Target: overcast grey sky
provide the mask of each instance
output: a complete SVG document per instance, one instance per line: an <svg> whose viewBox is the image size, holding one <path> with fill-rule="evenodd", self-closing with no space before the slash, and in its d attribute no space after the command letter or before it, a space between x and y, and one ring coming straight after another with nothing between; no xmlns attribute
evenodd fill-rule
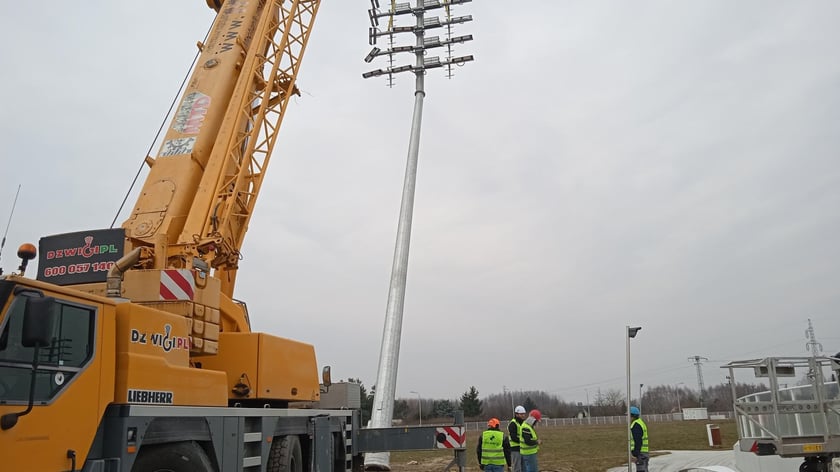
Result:
<svg viewBox="0 0 840 472"><path fill-rule="evenodd" d="M625 324L644 327L632 344L633 385L684 384L696 388L696 374L688 356L704 356L706 384L721 383L725 373L717 366L731 360L772 355L804 355L808 317L828 354L840 351L840 4L835 1L530 1L477 0L454 10L476 20L455 30L476 38L455 51L477 57L448 82L440 70L428 74L397 396L454 397L475 385L483 396L507 390L544 390L578 402L599 389L625 388ZM303 95L290 106L246 240L236 296L247 301L255 329L315 344L320 365L332 365L334 378L360 377L369 387L375 381L413 103L413 81L406 75L390 90L382 79L363 80L360 73L385 64L365 64L368 1L324 1L298 79ZM22 188L0 264L7 273L17 266L16 246L44 235L108 227L214 15L202 1L90 2L3 2L6 40L0 44L0 140L4 145L0 178L0 222L4 231L18 183Z"/></svg>

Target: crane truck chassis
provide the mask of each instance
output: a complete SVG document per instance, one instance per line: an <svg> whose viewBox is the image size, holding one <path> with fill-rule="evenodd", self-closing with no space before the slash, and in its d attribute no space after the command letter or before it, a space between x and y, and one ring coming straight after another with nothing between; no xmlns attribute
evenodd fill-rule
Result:
<svg viewBox="0 0 840 472"><path fill-rule="evenodd" d="M362 428L359 411L350 402L325 404L331 384L328 374L320 382L313 345L266 333L252 332L247 306L233 296L242 245L290 97L299 94L295 80L321 0L206 0L217 14L206 40L198 43L199 53L156 156L145 156L149 172L130 215L120 228L68 233L42 238L39 247L24 243L17 252L22 261L17 273L0 277L0 447L3 471L159 472L238 471L294 472L359 471L364 452L445 448L456 451L451 466L465 467L463 416L456 413L453 425L400 428ZM25 277L26 266L40 252L37 278Z"/></svg>
<svg viewBox="0 0 840 472"><path fill-rule="evenodd" d="M358 409L211 407L175 406L172 391L142 390L126 391L126 403L107 401L115 396L114 366L121 347L108 356L108 343L129 346L132 341L115 339L122 312L135 304L53 286L13 274L0 279L0 305L4 307L4 322L0 337L0 444L4 453L4 470L109 472L171 470L176 472L231 471L301 472L306 471L361 471L365 452L446 448L455 452L452 464L462 470L465 465L464 415L457 411L452 425L364 429ZM167 340L155 350L176 345ZM54 333L64 333L57 344ZM180 318L171 315L173 324ZM89 315L85 323L77 322Z"/></svg>

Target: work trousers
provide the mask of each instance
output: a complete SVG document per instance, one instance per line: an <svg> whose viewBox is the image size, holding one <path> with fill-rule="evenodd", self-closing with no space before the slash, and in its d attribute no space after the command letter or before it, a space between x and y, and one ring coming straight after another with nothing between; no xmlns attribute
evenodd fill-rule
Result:
<svg viewBox="0 0 840 472"><path fill-rule="evenodd" d="M495 465L487 464L489 465L484 465L484 472L504 472L504 466L502 465Z"/></svg>
<svg viewBox="0 0 840 472"><path fill-rule="evenodd" d="M522 464L521 455L518 448L515 450L511 449L511 472L523 472L522 468Z"/></svg>
<svg viewBox="0 0 840 472"><path fill-rule="evenodd" d="M649 453L640 453L636 459L636 472L648 472Z"/></svg>
<svg viewBox="0 0 840 472"><path fill-rule="evenodd" d="M522 467L522 472L539 472L538 463L538 454L529 454L527 455L521 455Z"/></svg>

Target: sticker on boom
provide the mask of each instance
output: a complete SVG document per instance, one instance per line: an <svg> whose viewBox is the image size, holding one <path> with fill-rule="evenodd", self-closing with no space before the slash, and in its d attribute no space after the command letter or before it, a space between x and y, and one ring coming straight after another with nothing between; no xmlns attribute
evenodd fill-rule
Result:
<svg viewBox="0 0 840 472"><path fill-rule="evenodd" d="M158 404L173 405L173 393L168 391L141 390L129 389L128 392L128 403Z"/></svg>

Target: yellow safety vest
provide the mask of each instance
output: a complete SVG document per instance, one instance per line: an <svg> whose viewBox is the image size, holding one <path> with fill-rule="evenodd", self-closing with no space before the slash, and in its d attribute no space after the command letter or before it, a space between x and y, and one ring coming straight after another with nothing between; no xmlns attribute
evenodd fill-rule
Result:
<svg viewBox="0 0 840 472"><path fill-rule="evenodd" d="M649 453L648 433L647 428L645 422L640 418L636 418L631 424L630 428L632 429L634 425L638 423L641 427L643 432L642 446L641 444L640 452L645 453ZM636 450L635 449L635 440L633 440L632 449Z"/></svg>
<svg viewBox="0 0 840 472"><path fill-rule="evenodd" d="M501 431L488 429L482 433L481 465L506 465L506 460L504 454L503 445L504 435Z"/></svg>
<svg viewBox="0 0 840 472"><path fill-rule="evenodd" d="M539 449L539 445L529 445L525 443L524 438L520 444L520 455L532 455L538 453ZM539 439L535 430L531 425L524 421L521 426L520 432L521 436L526 430L530 432L531 439L536 442Z"/></svg>
<svg viewBox="0 0 840 472"><path fill-rule="evenodd" d="M516 428L517 434L517 439L521 439L522 425L522 423L518 422L515 418L510 421L511 424L515 424L517 429ZM521 446L519 441L515 441L512 435L509 439L510 445L512 447L517 447Z"/></svg>

